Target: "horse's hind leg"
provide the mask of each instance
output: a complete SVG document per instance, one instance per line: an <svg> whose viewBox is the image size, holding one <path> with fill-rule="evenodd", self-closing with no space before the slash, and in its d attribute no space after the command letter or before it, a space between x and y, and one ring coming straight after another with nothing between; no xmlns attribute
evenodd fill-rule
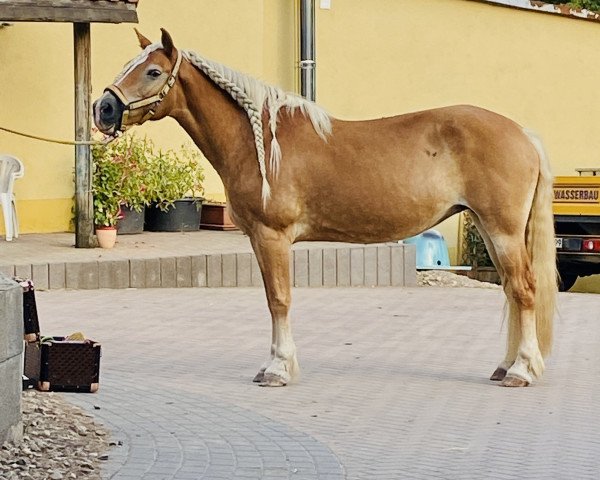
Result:
<svg viewBox="0 0 600 480"><path fill-rule="evenodd" d="M521 337L519 313L519 307L510 294L507 298L508 318L507 351L503 360L492 374L489 380L496 381L501 381L505 379L508 371L512 366L514 364L518 354L518 349Z"/></svg>
<svg viewBox="0 0 600 480"><path fill-rule="evenodd" d="M503 273L504 290L509 300L509 338L507 355L493 376L497 378L503 375L502 386L527 386L532 382L534 377L540 377L544 369L544 361L539 348L536 331L535 298L535 283L531 263L524 242L524 235L513 235L511 236L498 236L492 238L498 262ZM506 374L501 370L506 370Z"/></svg>
<svg viewBox="0 0 600 480"><path fill-rule="evenodd" d="M289 266L290 241L282 233L263 227L258 227L251 235L251 242L260 267L265 288L268 304L272 319L272 331L270 359L265 362L253 380L263 386L284 386L298 373L298 366L296 356L296 348L292 337L289 313L291 301Z"/></svg>
<svg viewBox="0 0 600 480"><path fill-rule="evenodd" d="M502 381L505 377L509 369L515 362L518 352L518 347L521 336L520 329L518 328L519 322L517 319L519 312L518 306L511 296L507 294L508 320L507 351L504 359L498 366L489 379L495 381ZM495 266L503 285L506 285L505 273L500 262L494 245L486 230L482 226L478 216L473 211L469 211L472 220L479 232L485 244L491 259Z"/></svg>

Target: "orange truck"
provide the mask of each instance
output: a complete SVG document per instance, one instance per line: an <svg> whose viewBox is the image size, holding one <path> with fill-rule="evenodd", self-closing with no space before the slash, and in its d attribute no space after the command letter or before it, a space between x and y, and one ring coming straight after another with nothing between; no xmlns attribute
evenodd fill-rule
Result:
<svg viewBox="0 0 600 480"><path fill-rule="evenodd" d="M567 290L572 287L578 277L600 274L600 168L587 168L585 169L576 169L578 176L559 176L555 178L553 207L556 232L555 238L558 261L558 268L561 278L561 290Z"/></svg>

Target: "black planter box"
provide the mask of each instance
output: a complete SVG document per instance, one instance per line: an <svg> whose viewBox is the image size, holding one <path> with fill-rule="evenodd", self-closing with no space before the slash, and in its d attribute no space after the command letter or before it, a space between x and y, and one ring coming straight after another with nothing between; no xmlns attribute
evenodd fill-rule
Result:
<svg viewBox="0 0 600 480"><path fill-rule="evenodd" d="M47 337L41 342L26 343L25 350L24 375L31 381L36 382L38 390L45 391L97 392L99 386L99 374L101 351L101 345L91 340L77 341L68 340L64 337Z"/></svg>
<svg viewBox="0 0 600 480"><path fill-rule="evenodd" d="M117 231L119 235L130 234L141 234L144 230L145 208L138 212L126 206L121 206L121 216L117 223Z"/></svg>
<svg viewBox="0 0 600 480"><path fill-rule="evenodd" d="M145 230L159 232L157 231L170 232L180 232L197 231L200 227L202 200L195 198L175 200L174 206L170 206L167 211L160 210L156 205L152 205L146 208L145 225Z"/></svg>

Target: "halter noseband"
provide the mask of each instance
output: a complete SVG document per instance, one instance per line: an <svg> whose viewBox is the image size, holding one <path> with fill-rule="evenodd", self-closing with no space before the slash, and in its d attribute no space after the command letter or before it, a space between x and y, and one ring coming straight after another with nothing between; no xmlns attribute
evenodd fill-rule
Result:
<svg viewBox="0 0 600 480"><path fill-rule="evenodd" d="M153 96L138 100L133 101L129 101L125 95L115 83L105 88L104 92L110 92L121 101L124 107L119 127L117 129L124 132L128 125L127 123L130 117L132 112L143 108L152 105L148 110L135 124L141 124L155 115L156 109L175 84L182 60L182 55L180 50L178 50L175 64L171 73L163 86L159 92Z"/></svg>

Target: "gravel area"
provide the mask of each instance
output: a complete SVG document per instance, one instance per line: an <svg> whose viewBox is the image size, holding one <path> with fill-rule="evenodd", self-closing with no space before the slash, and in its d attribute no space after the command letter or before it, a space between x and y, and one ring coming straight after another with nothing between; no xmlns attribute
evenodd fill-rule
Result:
<svg viewBox="0 0 600 480"><path fill-rule="evenodd" d="M100 463L108 458L107 451L109 447L108 432L101 426L94 422L91 416L69 403L59 394L29 390L23 393L22 403L24 431L23 441L17 445L4 444L0 449L0 480L27 479L46 480L79 479L83 478L93 480L100 479Z"/></svg>
<svg viewBox="0 0 600 480"><path fill-rule="evenodd" d="M478 288L482 288L497 289L502 287L496 284L471 279L464 275L460 275L447 271L428 270L417 272L417 285L422 286L457 287Z"/></svg>

